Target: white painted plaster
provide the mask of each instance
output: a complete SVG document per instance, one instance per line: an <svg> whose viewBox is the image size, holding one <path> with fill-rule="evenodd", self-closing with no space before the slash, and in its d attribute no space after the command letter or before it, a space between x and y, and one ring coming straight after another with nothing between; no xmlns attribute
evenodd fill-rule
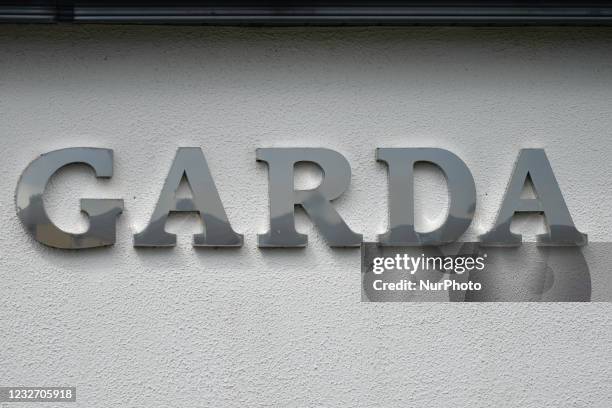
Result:
<svg viewBox="0 0 612 408"><path fill-rule="evenodd" d="M298 228L310 236L305 250L258 250L255 236L267 229L267 170L255 161L256 146L322 146L340 151L354 168L351 188L336 204L350 226L370 241L386 229L386 171L374 158L375 147L437 146L458 154L472 170L478 191L477 214L466 240L491 227L519 148L545 147L577 226L593 241L611 241L612 31L608 29L542 28L245 28L70 26L0 26L0 314L1 318L0 385L77 385L79 407L195 406L600 407L612 407L611 304L360 304L359 250L330 250L304 215L299 216ZM64 170L53 179L45 200L57 225L76 232L87 227L77 208L79 197L123 197L126 209L118 222L117 244L112 248L84 252L52 250L32 241L16 218L13 193L21 170L40 153L71 146L107 147L115 150L114 178L99 182L83 167ZM245 235L245 246L238 250L193 250L190 235L199 228L193 217L177 217L167 227L179 235L179 246L170 250L134 250L131 235L145 228L177 146L202 146L234 229ZM428 168L417 176L419 226L432 226L443 216L446 200L441 176ZM514 224L530 239L542 225L531 219ZM300 184L310 185L317 174L311 170L297 177Z"/></svg>

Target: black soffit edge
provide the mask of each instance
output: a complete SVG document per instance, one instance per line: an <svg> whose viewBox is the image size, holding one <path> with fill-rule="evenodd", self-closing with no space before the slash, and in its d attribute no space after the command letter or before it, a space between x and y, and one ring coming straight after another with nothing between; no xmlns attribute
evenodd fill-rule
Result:
<svg viewBox="0 0 612 408"><path fill-rule="evenodd" d="M0 1L0 23L54 23L59 22L139 24L246 25L608 25L612 24L612 1L404 1L192 1L116 1L87 0L23 1Z"/></svg>

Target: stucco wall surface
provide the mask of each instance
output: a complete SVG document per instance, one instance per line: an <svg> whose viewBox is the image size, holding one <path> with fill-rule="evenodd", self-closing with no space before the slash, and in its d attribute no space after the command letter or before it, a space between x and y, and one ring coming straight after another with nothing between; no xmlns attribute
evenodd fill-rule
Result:
<svg viewBox="0 0 612 408"><path fill-rule="evenodd" d="M491 227L520 147L545 147L577 227L595 241L611 241L612 30L564 28L241 28L0 25L0 317L0 385L76 385L79 407L313 406L416 407L612 407L612 309L609 303L571 304L527 304L361 303L359 249L330 249L304 214L298 214L298 229L310 236L307 249L257 249L256 236L268 227L267 167L255 161L256 147L301 146L333 148L347 157L353 170L351 187L335 204L347 223L371 242L387 228L386 168L375 162L375 147L429 146L450 149L465 161L474 175L478 196L476 217L464 239L472 239ZM77 146L106 147L115 152L114 177L98 181L86 167L69 167L53 177L45 198L49 213L59 227L78 233L88 226L78 207L80 197L125 199L125 210L119 219L116 246L87 252L48 249L29 238L15 213L14 192L21 171L42 152ZM202 228L193 216L173 216L166 229L179 235L174 249L135 250L131 236L146 226L178 146L199 146L203 149L232 226L245 235L245 246L236 250L192 249L190 235ZM417 173L417 227L430 228L443 218L446 202L443 176L426 166ZM303 165L296 176L297 187L316 186L321 172ZM529 240L544 227L540 219L524 218L514 224Z"/></svg>

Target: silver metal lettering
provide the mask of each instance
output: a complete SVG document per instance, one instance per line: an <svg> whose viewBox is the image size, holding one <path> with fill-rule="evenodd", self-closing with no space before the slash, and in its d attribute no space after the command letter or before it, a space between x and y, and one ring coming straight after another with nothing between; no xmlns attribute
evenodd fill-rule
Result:
<svg viewBox="0 0 612 408"><path fill-rule="evenodd" d="M377 160L387 164L389 177L389 229L386 233L379 235L379 243L384 246L422 246L441 245L455 241L466 231L472 221L476 205L476 192L473 178L468 168L460 158L447 150L436 148L378 148L376 152ZM413 170L416 162L423 162L430 163L438 167L446 177L450 201L447 219L442 226L431 232L416 232L414 226L414 213Z"/></svg>
<svg viewBox="0 0 612 408"><path fill-rule="evenodd" d="M522 149L519 154L499 212L494 226L491 231L480 236L482 246L519 246L522 241L522 235L511 233L510 228L512 219L515 213L538 213L544 215L549 233L536 236L539 245L553 245L557 246L570 245L585 245L587 241L587 235L580 232L576 229L548 159L543 149ZM521 198L521 193L528 178L531 179L537 198Z"/></svg>
<svg viewBox="0 0 612 408"><path fill-rule="evenodd" d="M53 174L63 167L72 164L85 164L91 167L98 178L111 178L113 171L113 152L109 149L79 147L57 150L44 154L29 164L23 173L17 185L16 198L17 214L26 228L35 240L51 247L66 249L81 249L107 246L115 244L115 221L123 209L123 199L81 199L81 210L89 216L89 228L85 233L73 234L59 229L49 218L45 210L43 202L43 195L46 185Z"/></svg>
<svg viewBox="0 0 612 408"><path fill-rule="evenodd" d="M268 163L269 173L270 217L270 231L258 236L259 247L304 247L307 243L307 235L298 233L295 229L294 206L300 204L332 247L356 247L361 245L362 236L352 231L334 208L330 202L343 194L350 184L351 172L350 166L346 158L336 151L320 148L261 148L256 151L257 160ZM294 165L299 162L312 162L322 169L324 176L320 186L311 190L294 190Z"/></svg>
<svg viewBox="0 0 612 408"><path fill-rule="evenodd" d="M165 225L170 212L198 212L202 218L205 228L205 234L194 234L193 247L240 247L243 243L243 236L234 232L228 220L206 161L201 149L197 147L183 147L178 149L174 160L149 223L145 230L140 233L134 235L134 247L167 247L176 245L176 235L165 232ZM191 189L193 198L176 199L176 192L184 176Z"/></svg>

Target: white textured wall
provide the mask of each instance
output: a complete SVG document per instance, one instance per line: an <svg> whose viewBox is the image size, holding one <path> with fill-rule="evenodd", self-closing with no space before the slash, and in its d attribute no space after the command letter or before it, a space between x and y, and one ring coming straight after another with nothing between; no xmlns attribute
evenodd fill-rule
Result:
<svg viewBox="0 0 612 408"><path fill-rule="evenodd" d="M79 407L307 406L608 407L612 406L611 304L360 304L359 250L330 250L306 218L300 215L298 227L310 236L305 250L258 250L255 235L267 229L267 171L254 160L256 146L322 146L338 150L348 158L354 171L351 188L336 204L348 224L370 241L386 229L386 171L373 157L378 146L439 146L459 154L473 171L478 191L478 213L466 240L490 228L520 147L545 147L576 223L594 242L611 240L612 30L600 29L461 29L457 28L355 29L231 29L166 27L0 26L0 251L1 385L77 385ZM119 219L117 245L109 249L82 251L49 250L28 237L15 214L13 191L23 168L40 153L72 146L107 147L115 150L115 175L110 181L98 181L84 167L64 170L53 179L46 198L50 214L60 227L81 232L88 226L78 210L79 197L123 197L126 211ZM130 237L146 225L177 146L202 146L234 229L245 234L245 246L238 250L193 250L190 235L199 227L194 217L175 217L167 227L179 235L179 246L169 250L134 250ZM444 214L445 199L441 176L427 168L418 175L419 226L431 226ZM316 184L317 173L306 167L296 181L302 186ZM542 224L514 223L531 237Z"/></svg>

